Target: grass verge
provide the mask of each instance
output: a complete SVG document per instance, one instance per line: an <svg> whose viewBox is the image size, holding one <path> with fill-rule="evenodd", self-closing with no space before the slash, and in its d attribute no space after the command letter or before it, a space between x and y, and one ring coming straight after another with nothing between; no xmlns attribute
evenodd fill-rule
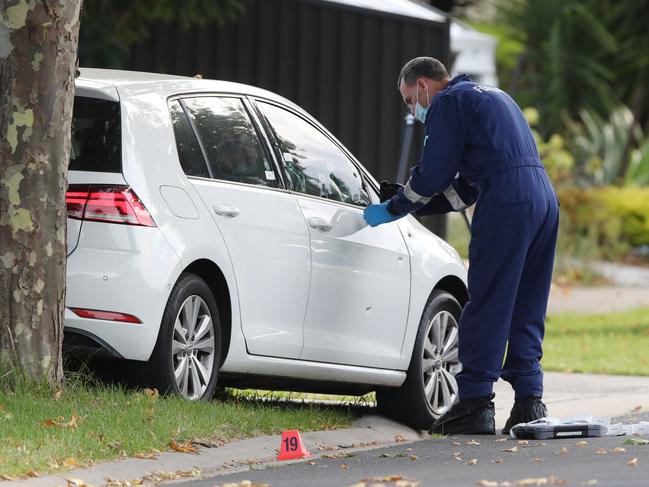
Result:
<svg viewBox="0 0 649 487"><path fill-rule="evenodd" d="M575 314L559 314L551 316L547 323L544 344L543 368L548 371L579 372L626 375L649 375L649 308L641 308L629 311L597 315Z"/></svg>
<svg viewBox="0 0 649 487"><path fill-rule="evenodd" d="M176 397L160 397L153 391L126 390L122 387L92 384L86 379L75 376L62 391L20 380L0 384L0 476L17 477L60 471L88 465L94 462L128 456L155 456L158 451L169 450L172 439L177 444L191 446L191 442L216 445L243 438L267 434L275 434L288 429L298 429L303 431L332 429L348 426L355 417L352 408L296 402L281 402L226 393L224 398L207 402L189 402Z"/></svg>

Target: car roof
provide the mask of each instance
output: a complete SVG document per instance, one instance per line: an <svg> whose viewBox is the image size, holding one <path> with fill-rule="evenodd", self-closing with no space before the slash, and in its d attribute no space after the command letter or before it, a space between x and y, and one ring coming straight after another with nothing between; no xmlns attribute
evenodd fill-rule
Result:
<svg viewBox="0 0 649 487"><path fill-rule="evenodd" d="M292 106L300 111L304 111L292 102L272 92L246 84L232 82L166 74L121 70L90 68L80 68L80 76L76 79L77 84L83 87L100 91L104 88L115 88L121 97L134 97L156 93L165 98L169 96L185 93L231 93L251 95L278 101Z"/></svg>

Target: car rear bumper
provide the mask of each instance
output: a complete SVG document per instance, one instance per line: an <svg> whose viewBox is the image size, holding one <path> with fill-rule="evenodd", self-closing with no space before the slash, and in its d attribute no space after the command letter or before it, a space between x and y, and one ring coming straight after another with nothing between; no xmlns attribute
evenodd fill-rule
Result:
<svg viewBox="0 0 649 487"><path fill-rule="evenodd" d="M181 271L179 258L157 228L111 224L84 221L78 245L72 254L68 257L65 320L65 327L70 336L81 335L99 344L112 355L134 360L148 360L155 345L163 313L170 292ZM131 323L79 317L71 308L106 311L131 315L137 318L141 323ZM90 342L83 340L84 347Z"/></svg>

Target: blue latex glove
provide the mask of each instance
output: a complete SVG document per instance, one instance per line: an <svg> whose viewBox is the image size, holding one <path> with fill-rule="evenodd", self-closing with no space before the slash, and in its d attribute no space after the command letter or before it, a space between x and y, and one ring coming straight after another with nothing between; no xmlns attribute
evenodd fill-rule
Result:
<svg viewBox="0 0 649 487"><path fill-rule="evenodd" d="M364 219L371 227L375 227L382 224L394 221L402 217L391 214L388 210L388 206L389 200L385 202L380 204L373 204L364 209Z"/></svg>

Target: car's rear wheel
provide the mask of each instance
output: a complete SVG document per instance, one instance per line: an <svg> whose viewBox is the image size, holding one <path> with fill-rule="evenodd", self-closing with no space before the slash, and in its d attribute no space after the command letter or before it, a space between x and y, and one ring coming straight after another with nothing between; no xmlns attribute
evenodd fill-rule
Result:
<svg viewBox="0 0 649 487"><path fill-rule="evenodd" d="M190 400L208 399L212 396L217 383L218 369L220 362L220 327L218 309L210 288L199 276L186 273L181 275L170 295L162 320L158 339L150 361L150 371L154 383L161 392L179 394Z"/></svg>
<svg viewBox="0 0 649 487"><path fill-rule="evenodd" d="M377 403L383 413L418 429L429 429L434 421L448 411L458 398L458 387L454 376L462 369L458 357L458 324L462 309L457 300L447 292L436 290L430 296L421 318L406 381L398 388L385 388L377 391Z"/></svg>

